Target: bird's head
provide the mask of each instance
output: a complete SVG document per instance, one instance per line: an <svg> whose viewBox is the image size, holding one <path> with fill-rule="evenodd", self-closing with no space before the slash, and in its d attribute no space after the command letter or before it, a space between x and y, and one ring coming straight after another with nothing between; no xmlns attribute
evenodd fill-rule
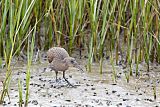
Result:
<svg viewBox="0 0 160 107"><path fill-rule="evenodd" d="M64 60L67 65L71 67L74 67L82 71L83 72L84 72L82 68L80 66L75 59L76 58L70 57L66 57Z"/></svg>

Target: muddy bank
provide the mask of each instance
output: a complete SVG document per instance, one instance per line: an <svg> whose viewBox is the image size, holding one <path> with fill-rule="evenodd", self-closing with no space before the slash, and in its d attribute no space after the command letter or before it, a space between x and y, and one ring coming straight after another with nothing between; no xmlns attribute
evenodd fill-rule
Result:
<svg viewBox="0 0 160 107"><path fill-rule="evenodd" d="M136 77L135 76L131 77L129 83L126 82L125 76L125 72L129 72L128 69L124 69L120 66L115 66L117 74L117 83L113 82L112 73L112 66L110 65L109 60L105 60L103 66L103 73L101 76L99 73L99 63L93 63L92 69L93 69L91 73L86 72L82 73L75 68L71 68L66 72L66 76L71 83L77 87L75 88L68 86L66 82L62 78L62 74L60 71L58 75L59 83L55 82L55 75L54 71L50 71L50 69L46 69L46 72L42 71L47 67L47 61L43 61L39 64L33 64L31 69L30 90L29 107L49 107L54 106L85 107L102 107L111 106L116 107L114 106L121 107L119 106L126 107L135 107L139 106L144 107L156 107L160 106L160 90L159 79L160 77L159 73L160 67L155 64L150 67L151 72L147 73L145 65L141 64L139 70L142 74L142 76ZM18 79L21 79L23 86L23 99L25 99L25 93L26 87L25 83L26 69L26 64L21 65L17 63L13 69L13 74L12 79L9 91L11 100L10 102L6 96L5 101L3 104L4 107L11 107L18 106L18 85L17 83ZM153 91L153 86L155 80L156 86L157 94L156 98L158 99L154 100ZM1 81L5 76L4 69L0 74ZM82 65L86 65L86 60L78 60ZM2 88L2 84L0 84L0 91ZM135 75L135 73L132 74ZM134 72L134 67L133 70Z"/></svg>

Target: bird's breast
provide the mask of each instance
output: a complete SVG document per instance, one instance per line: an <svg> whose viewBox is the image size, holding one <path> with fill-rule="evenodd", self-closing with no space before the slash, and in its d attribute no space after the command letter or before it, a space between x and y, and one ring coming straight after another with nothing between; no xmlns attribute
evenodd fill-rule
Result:
<svg viewBox="0 0 160 107"><path fill-rule="evenodd" d="M50 67L52 70L59 71L64 71L68 69L68 65L65 63L62 62L64 61L54 60L53 60L50 65Z"/></svg>

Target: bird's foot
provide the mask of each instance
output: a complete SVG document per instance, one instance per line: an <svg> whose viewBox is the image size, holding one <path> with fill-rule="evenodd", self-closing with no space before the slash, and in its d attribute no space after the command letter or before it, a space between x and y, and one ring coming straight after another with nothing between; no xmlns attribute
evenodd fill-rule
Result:
<svg viewBox="0 0 160 107"><path fill-rule="evenodd" d="M67 84L67 86L73 88L78 88L76 86L71 84Z"/></svg>
<svg viewBox="0 0 160 107"><path fill-rule="evenodd" d="M56 83L61 83L61 79L59 77L57 80L56 78Z"/></svg>
<svg viewBox="0 0 160 107"><path fill-rule="evenodd" d="M64 78L68 85L69 86L73 88L76 88L76 86L71 84L66 78Z"/></svg>

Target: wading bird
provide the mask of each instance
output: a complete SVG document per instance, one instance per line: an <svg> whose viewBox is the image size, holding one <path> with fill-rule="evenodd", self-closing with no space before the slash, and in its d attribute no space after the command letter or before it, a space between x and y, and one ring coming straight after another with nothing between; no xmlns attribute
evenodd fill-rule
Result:
<svg viewBox="0 0 160 107"><path fill-rule="evenodd" d="M50 48L47 53L47 57L49 62L49 68L51 68L51 70L54 70L56 75L56 82L59 80L57 79L58 71L64 72L63 73L63 77L66 82L71 86L74 86L66 79L65 75L66 69L67 71L69 67L73 67L77 68L82 71L83 71L79 64L76 62L75 58L69 56L68 52L63 48L59 47L52 47L54 48Z"/></svg>

